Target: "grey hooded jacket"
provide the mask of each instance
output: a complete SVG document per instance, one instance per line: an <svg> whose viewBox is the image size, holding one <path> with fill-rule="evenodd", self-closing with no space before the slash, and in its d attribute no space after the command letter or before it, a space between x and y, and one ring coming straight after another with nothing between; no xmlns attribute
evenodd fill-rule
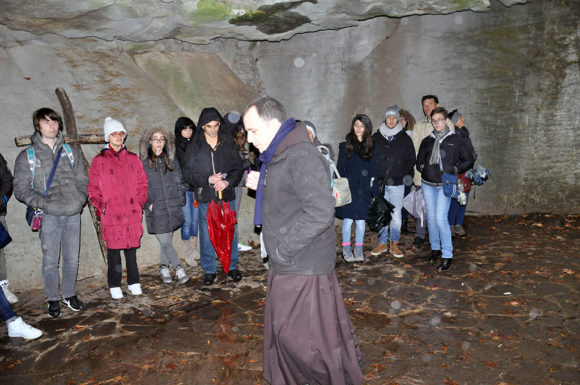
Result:
<svg viewBox="0 0 580 385"><path fill-rule="evenodd" d="M80 213L87 200L88 194L88 176L81 156L78 150L71 146L74 162L73 167L64 149L61 153L61 157L52 182L46 197L43 195L46 187L46 183L54 163L55 157L63 143L63 134L59 132L53 149L43 142L40 132L35 132L31 137L35 157L34 182L32 186L32 177L29 164L27 148L20 152L16 159L14 169L14 194L17 199L27 205L42 209L47 214L57 216L70 216Z"/></svg>

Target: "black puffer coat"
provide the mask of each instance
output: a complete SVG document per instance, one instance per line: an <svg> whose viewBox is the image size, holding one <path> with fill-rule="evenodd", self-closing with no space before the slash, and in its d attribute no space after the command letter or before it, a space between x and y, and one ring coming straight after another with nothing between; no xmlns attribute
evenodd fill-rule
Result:
<svg viewBox="0 0 580 385"><path fill-rule="evenodd" d="M7 163L0 153L0 216L5 216L7 211L7 204L13 192L13 178Z"/></svg>
<svg viewBox="0 0 580 385"><path fill-rule="evenodd" d="M181 169L179 163L174 157L173 139L168 133L161 129L152 129L145 133L141 140L140 147L140 156L143 163L143 167L148 178L148 200L144 207L145 216L148 233L153 234L157 234L170 233L182 226L184 219L182 207L185 203L185 192L187 187L182 178ZM173 171L166 170L165 160L163 155L153 161L150 161L149 152L150 145L149 140L152 134L160 131L166 139L165 144L164 153L169 159L169 164ZM153 205L152 210L149 209Z"/></svg>
<svg viewBox="0 0 580 385"><path fill-rule="evenodd" d="M235 188L241 180L243 171L243 163L236 145L231 135L223 133L220 127L218 134L218 143L214 149L206 142L203 127L206 123L216 120L222 124L223 120L215 108L205 108L201 113L194 141L187 149L185 154L186 164L184 171L184 180L194 187L194 193L198 203L208 203L212 201L219 202L218 194L209 183L209 177L216 173L226 174L225 180L229 183L229 187L222 191L222 201L231 201L235 199Z"/></svg>

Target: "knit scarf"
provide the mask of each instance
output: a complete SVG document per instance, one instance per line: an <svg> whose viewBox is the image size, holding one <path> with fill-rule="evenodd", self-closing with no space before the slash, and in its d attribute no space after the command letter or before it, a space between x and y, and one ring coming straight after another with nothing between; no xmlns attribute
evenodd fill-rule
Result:
<svg viewBox="0 0 580 385"><path fill-rule="evenodd" d="M292 117L284 122L282 124L278 131L266 150L260 154L259 158L262 161L256 195L254 219L254 225L258 226L262 225L263 192L264 180L267 170L267 164L272 160L279 145L294 128L295 128L296 122Z"/></svg>
<svg viewBox="0 0 580 385"><path fill-rule="evenodd" d="M439 131L433 130L433 131L431 135L434 136L435 140L432 150L431 155L429 162L430 165L437 164L441 163L440 162L440 143L443 139L450 131L449 127L445 126L444 130L437 132Z"/></svg>
<svg viewBox="0 0 580 385"><path fill-rule="evenodd" d="M385 123L382 123L380 127L379 126L379 130L384 137L388 140L392 140L392 138L402 130L402 127L400 123L397 123L397 125L391 129L388 128Z"/></svg>

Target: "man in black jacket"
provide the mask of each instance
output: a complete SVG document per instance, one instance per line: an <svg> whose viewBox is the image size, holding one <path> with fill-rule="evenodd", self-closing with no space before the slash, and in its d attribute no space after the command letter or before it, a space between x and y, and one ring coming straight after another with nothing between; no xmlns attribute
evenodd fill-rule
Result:
<svg viewBox="0 0 580 385"><path fill-rule="evenodd" d="M405 185L410 186L413 182L413 169L416 159L412 140L406 133L399 122L400 117L399 107L395 105L387 108L384 121L377 132L372 136L374 144L374 155L373 159L377 171L378 181L375 185L375 195L380 194L381 189L384 185L384 197L395 206L390 224L379 231L377 247L371 251L371 255L379 255L389 250L387 243L390 239L390 252L397 258L402 258L403 254L399 247L401 223L401 211L403 203Z"/></svg>
<svg viewBox="0 0 580 385"><path fill-rule="evenodd" d="M199 118L194 143L187 148L185 156L186 167L184 171L184 177L187 182L194 187L194 191L199 207L199 241L201 266L205 273L203 284L207 286L212 285L216 278L217 265L215 259L215 250L209 238L207 219L207 212L210 202L229 202L230 208L235 209L235 188L241 179L243 171L243 163L232 136L221 132L220 128L223 123L222 117L218 110L212 107L203 109ZM237 267L238 259L238 234L236 225L234 229L230 264L228 275L236 282L242 280L242 275Z"/></svg>
<svg viewBox="0 0 580 385"><path fill-rule="evenodd" d="M0 153L0 221L7 230L7 224L5 218L7 211L7 204L13 192L13 178L5 160ZM18 302L18 298L9 288L9 282L7 279L7 274L5 254L3 249L0 249L0 286L10 304Z"/></svg>

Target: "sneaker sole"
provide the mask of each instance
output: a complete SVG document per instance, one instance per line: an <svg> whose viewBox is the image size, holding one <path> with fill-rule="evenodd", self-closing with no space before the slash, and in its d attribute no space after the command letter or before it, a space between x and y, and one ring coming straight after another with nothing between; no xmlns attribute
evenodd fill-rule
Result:
<svg viewBox="0 0 580 385"><path fill-rule="evenodd" d="M393 257L398 258L402 258L405 256L402 254L393 254L392 253Z"/></svg>
<svg viewBox="0 0 580 385"><path fill-rule="evenodd" d="M75 308L71 305L69 301L65 300L62 300L62 304L63 302L67 307L76 312L83 310L84 309L79 308Z"/></svg>
<svg viewBox="0 0 580 385"><path fill-rule="evenodd" d="M380 255L385 253L388 252L388 249L384 249L386 250L379 252L375 252L371 251L370 254L374 256Z"/></svg>

